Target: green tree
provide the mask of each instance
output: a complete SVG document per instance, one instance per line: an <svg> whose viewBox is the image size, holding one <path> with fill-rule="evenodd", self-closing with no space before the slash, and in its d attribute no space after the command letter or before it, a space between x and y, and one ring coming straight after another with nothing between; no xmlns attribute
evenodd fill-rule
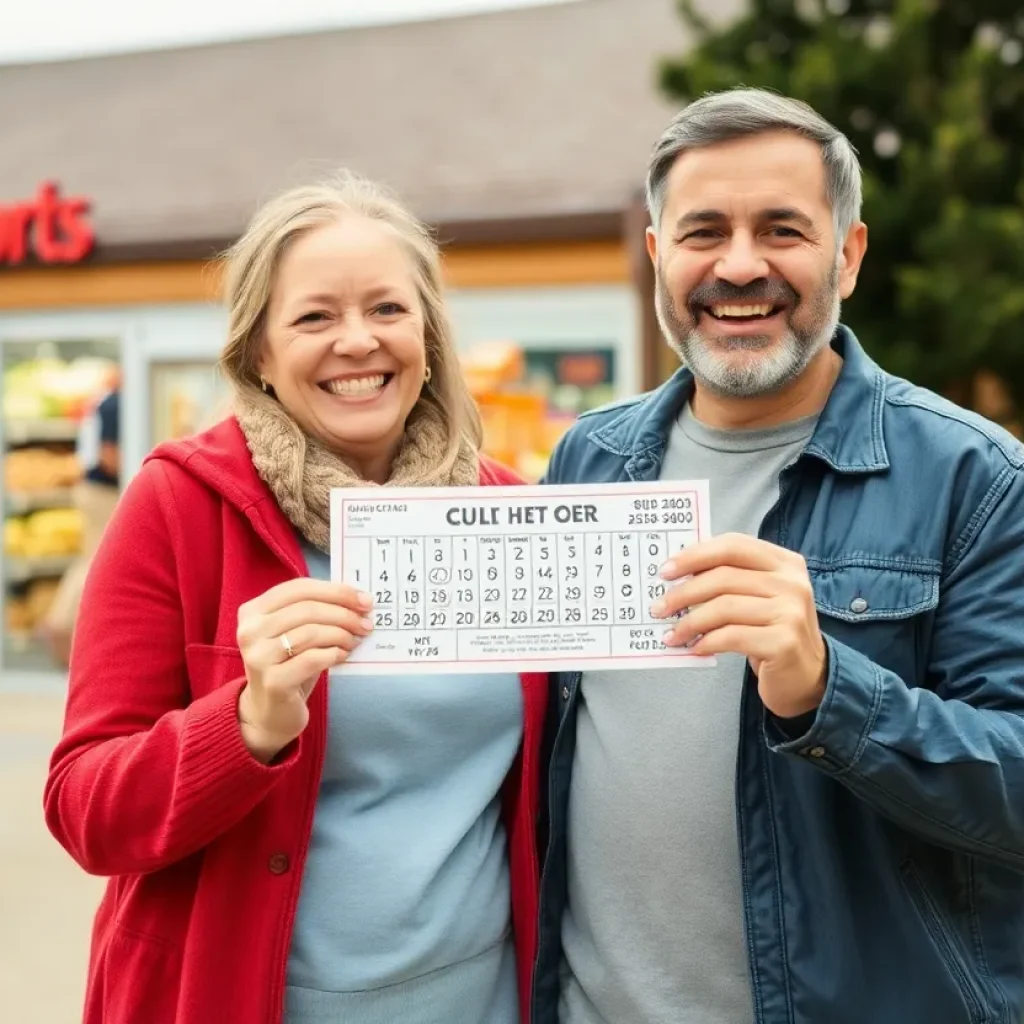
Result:
<svg viewBox="0 0 1024 1024"><path fill-rule="evenodd" d="M711 22L691 0L678 3L696 45L682 57L664 62L660 70L661 88L682 101L735 85L761 86L804 100L847 134L857 149L864 169L865 219L869 228L869 252L857 289L843 314L870 352L890 370L969 404L979 371L994 373L1005 382L1016 405L1024 409L1024 14L1018 0L750 0L744 16L729 23Z"/></svg>

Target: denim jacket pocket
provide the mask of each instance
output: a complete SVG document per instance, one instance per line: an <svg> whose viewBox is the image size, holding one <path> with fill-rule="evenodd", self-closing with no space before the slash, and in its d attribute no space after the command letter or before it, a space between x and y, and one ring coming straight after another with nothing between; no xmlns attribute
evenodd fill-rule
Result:
<svg viewBox="0 0 1024 1024"><path fill-rule="evenodd" d="M906 566L896 566L883 559L872 559L868 555L827 561L807 559L818 611L833 618L850 623L902 620L933 610L938 606L940 572L939 567L924 563L913 563Z"/></svg>
<svg viewBox="0 0 1024 1024"><path fill-rule="evenodd" d="M992 1019L987 1011L985 998L954 928L926 886L924 879L914 863L908 860L900 865L900 874L905 888L935 946L940 957L968 1011L972 1024L986 1024Z"/></svg>
<svg viewBox="0 0 1024 1024"><path fill-rule="evenodd" d="M808 565L822 632L859 651L876 663L896 673L909 685L919 685L925 678L931 618L939 602L940 568L927 562L893 563L887 559L858 555L829 561L808 559Z"/></svg>

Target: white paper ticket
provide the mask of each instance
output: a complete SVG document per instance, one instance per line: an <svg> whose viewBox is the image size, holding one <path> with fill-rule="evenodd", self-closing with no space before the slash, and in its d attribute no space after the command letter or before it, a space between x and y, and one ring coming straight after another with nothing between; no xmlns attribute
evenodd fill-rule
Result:
<svg viewBox="0 0 1024 1024"><path fill-rule="evenodd" d="M659 571L670 554L711 535L708 481L464 488L410 488L336 489L331 494L332 577L372 594L374 629L347 661L365 674L582 670L707 665L715 660L663 645L661 637L672 622L653 618L649 607L667 589Z"/></svg>

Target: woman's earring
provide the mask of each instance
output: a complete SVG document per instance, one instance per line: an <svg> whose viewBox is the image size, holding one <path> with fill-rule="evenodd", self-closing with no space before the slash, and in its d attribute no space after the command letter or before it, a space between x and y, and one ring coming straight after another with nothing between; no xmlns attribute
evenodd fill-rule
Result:
<svg viewBox="0 0 1024 1024"><path fill-rule="evenodd" d="M430 383L432 376L432 369L430 365L427 365L425 370L424 379L425 383Z"/></svg>
<svg viewBox="0 0 1024 1024"><path fill-rule="evenodd" d="M264 393L267 393L269 389L268 383L262 375L260 375L260 382L261 388Z"/></svg>

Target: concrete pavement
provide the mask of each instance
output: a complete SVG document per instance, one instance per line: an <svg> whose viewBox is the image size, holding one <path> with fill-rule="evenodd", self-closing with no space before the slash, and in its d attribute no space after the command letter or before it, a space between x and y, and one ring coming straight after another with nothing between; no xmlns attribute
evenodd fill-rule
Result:
<svg viewBox="0 0 1024 1024"><path fill-rule="evenodd" d="M91 921L105 882L82 872L48 833L42 815L42 790L48 759L61 728L63 709L60 695L25 696L0 692L0 1019L7 1024L79 1024Z"/></svg>

